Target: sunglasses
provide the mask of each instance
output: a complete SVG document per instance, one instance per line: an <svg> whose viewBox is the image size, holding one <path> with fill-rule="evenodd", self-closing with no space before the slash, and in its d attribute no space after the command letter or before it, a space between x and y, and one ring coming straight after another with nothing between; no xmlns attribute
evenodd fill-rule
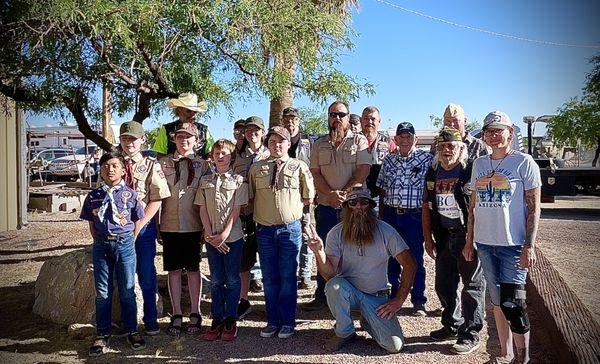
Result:
<svg viewBox="0 0 600 364"><path fill-rule="evenodd" d="M350 114L343 112L329 112L329 114L328 114L330 118L334 118L339 117L340 119L345 117Z"/></svg>
<svg viewBox="0 0 600 364"><path fill-rule="evenodd" d="M436 147L436 149L439 151L443 151L441 150L447 149L450 151L454 151L454 150L457 146L454 144L438 144Z"/></svg>
<svg viewBox="0 0 600 364"><path fill-rule="evenodd" d="M348 200L348 205L354 207L358 205L362 206L366 206L370 204L370 202L368 199L364 198L359 198L357 199L353 199L349 201Z"/></svg>
<svg viewBox="0 0 600 364"><path fill-rule="evenodd" d="M501 133L506 129L496 129L488 128L484 130L484 134L489 136L493 135L495 136L503 134Z"/></svg>

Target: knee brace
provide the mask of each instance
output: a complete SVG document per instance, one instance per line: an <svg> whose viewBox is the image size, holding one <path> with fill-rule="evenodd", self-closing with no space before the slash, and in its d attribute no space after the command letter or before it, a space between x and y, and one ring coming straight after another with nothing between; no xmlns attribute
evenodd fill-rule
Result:
<svg viewBox="0 0 600 364"><path fill-rule="evenodd" d="M511 331L517 334L524 334L530 331L530 324L526 308L526 293L524 284L518 284L500 283L500 287L501 309L509 324Z"/></svg>

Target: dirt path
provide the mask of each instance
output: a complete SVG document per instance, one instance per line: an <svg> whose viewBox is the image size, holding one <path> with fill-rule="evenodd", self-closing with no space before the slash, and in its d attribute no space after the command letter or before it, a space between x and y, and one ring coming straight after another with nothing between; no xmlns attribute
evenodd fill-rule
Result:
<svg viewBox="0 0 600 364"><path fill-rule="evenodd" d="M289 340L259 338L259 330L264 324L263 295L253 294L251 298L255 310L240 324L239 339L233 343L216 342L212 343L201 342L198 338L186 335L176 340L162 333L158 336L147 338L148 348L142 352L134 353L126 344L124 339L112 340L111 352L99 359L89 359L87 353L91 338L76 340L66 335L66 327L52 323L31 313L35 280L42 263L53 256L60 255L89 243L86 224L77 220L77 213L30 214L30 225L27 229L5 233L0 238L0 363L60 362L136 362L284 362L307 363L372 363L384 361L390 363L486 363L494 355L498 354L498 346L494 327L490 326L491 311L488 306L486 324L482 333L482 346L476 353L463 357L452 355L449 350L450 343L431 342L428 337L430 331L440 327L438 316L413 317L406 307L399 313L407 344L402 353L389 356L362 332L358 332L360 338L349 347L334 355L326 353L322 348L323 343L332 335L332 320L328 311L313 313L298 312L297 334ZM554 362L553 352L546 347L544 333L536 329L536 321L542 320L532 312L533 328L533 361L538 362ZM433 290L433 261L426 257L428 309L434 310L439 304ZM160 271L160 290L169 311L164 272ZM299 291L300 302L309 301L311 291ZM202 301L202 312L209 313L209 302ZM159 320L163 329L168 325L168 318L164 317ZM207 261L203 260L201 270L208 275ZM158 255L157 268L163 266ZM210 320L206 319L204 325L209 324Z"/></svg>

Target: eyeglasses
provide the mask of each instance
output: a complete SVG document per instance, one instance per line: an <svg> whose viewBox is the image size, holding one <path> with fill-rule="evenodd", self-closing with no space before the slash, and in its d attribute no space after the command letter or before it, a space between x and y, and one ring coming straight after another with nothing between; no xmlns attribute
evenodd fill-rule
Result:
<svg viewBox="0 0 600 364"><path fill-rule="evenodd" d="M348 205L354 207L358 205L362 206L366 206L370 204L370 202L368 199L364 198L359 198L357 199L353 199L349 201L348 200Z"/></svg>
<svg viewBox="0 0 600 364"><path fill-rule="evenodd" d="M234 131L233 132L234 136L243 135L244 133L244 128L239 128L241 129L234 129Z"/></svg>
<svg viewBox="0 0 600 364"><path fill-rule="evenodd" d="M447 149L450 151L454 151L457 146L455 144L445 143L443 144L438 144L436 147L436 149L439 151L443 151L441 150Z"/></svg>
<svg viewBox="0 0 600 364"><path fill-rule="evenodd" d="M345 117L349 114L348 113L342 112L329 112L329 114L328 114L330 118L334 118L339 117L340 119Z"/></svg>
<svg viewBox="0 0 600 364"><path fill-rule="evenodd" d="M496 129L488 128L484 130L484 134L489 136L493 135L496 136L502 134L502 132L506 129Z"/></svg>

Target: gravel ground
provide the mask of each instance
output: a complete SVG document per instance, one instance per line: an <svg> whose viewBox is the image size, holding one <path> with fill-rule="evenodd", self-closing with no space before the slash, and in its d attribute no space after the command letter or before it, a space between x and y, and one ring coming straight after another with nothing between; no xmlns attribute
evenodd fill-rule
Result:
<svg viewBox="0 0 600 364"><path fill-rule="evenodd" d="M322 346L333 333L332 328L333 322L328 311L314 313L298 312L297 334L289 340L259 338L259 330L265 324L263 298L261 294L252 294L251 299L255 310L240 324L239 337L234 343L215 342L211 343L202 342L196 337L185 335L176 340L162 333L158 337L147 337L148 347L144 352L134 353L126 344L124 339L113 339L110 352L99 359L88 359L87 352L91 338L76 340L67 336L65 327L51 323L31 313L34 283L42 263L53 256L60 255L89 243L87 225L77 219L78 213L30 214L30 225L26 229L3 233L0 237L0 319L0 363L24 362L115 362L283 362L306 363L372 363L384 361L391 363L486 363L499 351L490 307L487 307L487 318L482 334L482 345L478 351L467 356L452 355L449 350L451 342L443 343L431 342L428 337L429 332L440 327L438 316L412 317L409 302L399 313L407 344L402 353L389 355L381 349L363 332L358 332L359 338L342 351L333 355L324 351ZM532 357L535 362L553 362L555 357L544 333L536 329L536 321L542 320L532 312ZM440 306L433 290L433 261L426 256L428 309L432 310ZM165 281L165 272L159 271L159 289L165 299L165 311L169 310ZM310 290L299 291L299 302L310 301ZM209 310L209 301L203 301L202 310L207 314ZM204 274L209 275L206 258L201 267ZM168 317L162 317L160 321L163 330L168 324ZM162 267L160 252L156 267ZM542 239L554 238L543 233ZM210 324L210 319L205 319L204 326Z"/></svg>

